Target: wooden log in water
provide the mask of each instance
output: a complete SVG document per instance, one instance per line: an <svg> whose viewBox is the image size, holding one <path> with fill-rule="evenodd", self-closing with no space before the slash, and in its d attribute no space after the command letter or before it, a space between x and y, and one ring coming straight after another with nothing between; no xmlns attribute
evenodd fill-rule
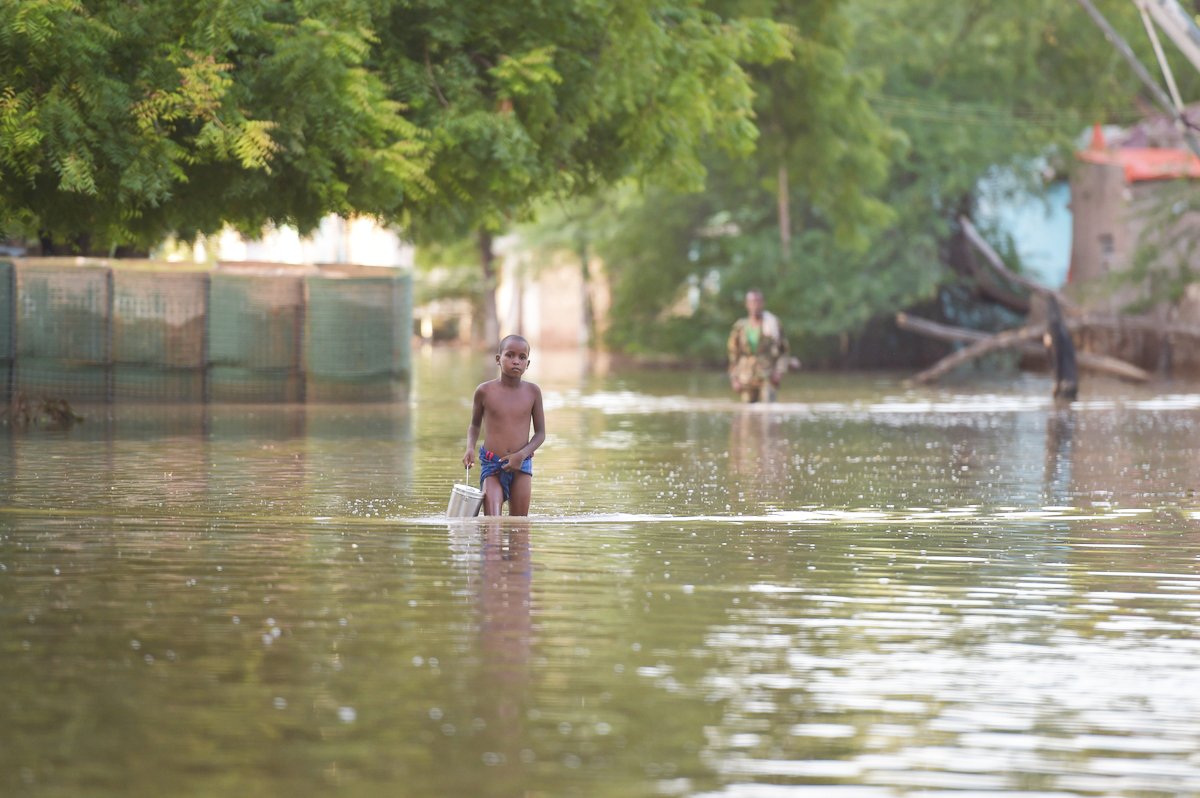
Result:
<svg viewBox="0 0 1200 798"><path fill-rule="evenodd" d="M998 337L983 332L934 322L899 312L896 317L897 326L909 331L946 341L968 343L973 345ZM1005 339L983 351L977 352L956 361L946 368L926 378L921 377L936 368L947 359L959 356L968 349L959 350L913 378L913 382L927 382L937 379L956 366L993 351L998 351L1007 348L1020 348L1025 354L1046 356L1046 351L1042 345L1033 343L1033 339L1040 339L1046 332L1046 325L1034 325L1027 329L1036 331L1017 340ZM1148 381L1152 376L1143 369L1119 359L1087 352L1075 352L1078 366L1087 370L1138 382ZM1073 331L1076 327L1076 320L1067 320L1066 326Z"/></svg>

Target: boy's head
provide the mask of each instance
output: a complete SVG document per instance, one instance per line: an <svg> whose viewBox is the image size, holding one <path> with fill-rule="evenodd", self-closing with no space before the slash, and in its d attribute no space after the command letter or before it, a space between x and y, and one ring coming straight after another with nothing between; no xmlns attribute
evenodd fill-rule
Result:
<svg viewBox="0 0 1200 798"><path fill-rule="evenodd" d="M523 375L529 364L530 345L524 337L515 334L507 336L500 341L495 359L502 375L518 379Z"/></svg>
<svg viewBox="0 0 1200 798"><path fill-rule="evenodd" d="M505 348L513 344L523 345L527 353L530 351L530 346L528 341L522 336L515 334L510 334L500 340L497 350L497 354L503 354Z"/></svg>

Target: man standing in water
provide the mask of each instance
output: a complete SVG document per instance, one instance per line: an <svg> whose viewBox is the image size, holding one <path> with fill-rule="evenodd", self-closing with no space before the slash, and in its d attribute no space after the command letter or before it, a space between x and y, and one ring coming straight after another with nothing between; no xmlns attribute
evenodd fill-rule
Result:
<svg viewBox="0 0 1200 798"><path fill-rule="evenodd" d="M735 323L728 340L729 375L731 387L739 393L743 402L775 402L777 389L789 363L788 343L777 316L765 310L763 293L757 289L750 289L744 299L748 315Z"/></svg>
<svg viewBox="0 0 1200 798"><path fill-rule="evenodd" d="M503 502L508 501L510 516L527 516L530 504L533 454L545 439L545 424L541 391L537 385L522 380L530 361L530 344L520 335L510 335L501 340L495 357L499 372L498 378L479 385L474 394L472 414L463 461L468 470L474 463L481 426L486 430L485 444L479 449L484 514L490 516L500 515Z"/></svg>

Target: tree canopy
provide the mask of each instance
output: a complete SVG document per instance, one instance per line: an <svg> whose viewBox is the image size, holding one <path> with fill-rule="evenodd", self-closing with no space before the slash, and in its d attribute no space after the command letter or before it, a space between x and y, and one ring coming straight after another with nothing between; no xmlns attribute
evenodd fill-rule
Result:
<svg viewBox="0 0 1200 798"><path fill-rule="evenodd" d="M428 189L426 134L404 117L379 76L366 65L376 41L371 28L373 3L354 0L291 3L266 0L148 0L134 4L115 0L6 0L0 4L0 221L7 229L68 240L82 238L106 245L152 242L169 232L213 231L226 222L251 230L273 221L311 227L327 212L392 213Z"/></svg>
<svg viewBox="0 0 1200 798"><path fill-rule="evenodd" d="M789 43L782 27L765 17L722 15L690 0L618 0L583 3L500 3L488 0L395 5L381 31L380 66L412 121L431 133L429 177L439 191L412 211L417 233L472 232L483 226L497 232L520 218L541 196L576 194L625 176L647 176L693 190L702 187L706 171L700 156L707 145L745 153L754 145L753 92L744 64L773 61L787 54Z"/></svg>
<svg viewBox="0 0 1200 798"><path fill-rule="evenodd" d="M755 108L762 132L758 149L743 162L713 152L705 162L712 176L703 192L686 195L656 187L626 210L597 242L614 276L613 345L629 351L663 351L720 359L726 326L740 311L741 296L749 286L761 286L807 357L827 350L829 337L857 333L872 318L934 295L957 278L949 245L958 215L972 214L992 175L1006 174L1005 184L1037 193L1047 174L1064 175L1080 133L1094 122L1130 122L1151 109L1136 78L1078 4L1012 0L949 4L910 0L835 0L797 4L764 0L729 0L729 5L789 23L799 32L794 59L754 68ZM1098 0L1097 4L1153 67L1154 57L1134 5L1120 0ZM1191 97L1199 87L1196 70L1172 52L1176 78ZM691 298L691 312L678 313L683 295Z"/></svg>
<svg viewBox="0 0 1200 798"><path fill-rule="evenodd" d="M1046 173L1069 169L1074 138L1093 121L1129 121L1149 109L1138 81L1077 4L1018 0L941 4L918 0L521 0L0 0L0 230L93 250L215 231L227 223L250 232L272 223L308 229L327 213L378 215L426 243L476 236L489 284L490 237L532 217L550 200L566 207L574 251L604 256L615 296L610 343L622 349L719 357L724 332L749 286L759 286L796 336L816 342L854 332L880 313L933 296L955 278L950 241L957 216L972 213L992 174L1036 191ZM1124 0L1094 0L1149 65L1154 60L1134 6ZM1185 95L1194 96L1200 74L1169 51Z"/></svg>
<svg viewBox="0 0 1200 798"><path fill-rule="evenodd" d="M422 0L145 0L134 5L120 0L5 0L0 5L0 221L8 230L114 244L151 241L168 233L208 232L228 222L249 231L271 222L310 228L328 212L377 214L439 239L481 228L499 230L547 192L574 193L626 175L652 175L680 186L697 187L705 174L698 152L710 144L744 152L754 144L750 80L742 65L784 56L789 44L781 26L765 18L724 18L695 0L616 0L552 3Z"/></svg>

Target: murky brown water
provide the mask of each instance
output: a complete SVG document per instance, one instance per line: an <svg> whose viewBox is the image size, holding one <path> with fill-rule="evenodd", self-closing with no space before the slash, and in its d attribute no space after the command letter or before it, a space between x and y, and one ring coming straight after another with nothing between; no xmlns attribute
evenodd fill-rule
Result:
<svg viewBox="0 0 1200 798"><path fill-rule="evenodd" d="M472 387L492 374L484 360L441 351L418 356L418 379L408 406L194 407L96 409L73 431L0 432L0 795L704 796L881 798L895 796L1169 796L1200 795L1200 386L1136 388L1089 382L1072 411L1053 409L1045 382L908 391L891 378L794 378L775 408L742 408L728 400L720 374L649 372L596 375L574 357L536 355L529 375L545 389L550 440L535 458L534 518L448 523L441 517L459 465Z"/></svg>

